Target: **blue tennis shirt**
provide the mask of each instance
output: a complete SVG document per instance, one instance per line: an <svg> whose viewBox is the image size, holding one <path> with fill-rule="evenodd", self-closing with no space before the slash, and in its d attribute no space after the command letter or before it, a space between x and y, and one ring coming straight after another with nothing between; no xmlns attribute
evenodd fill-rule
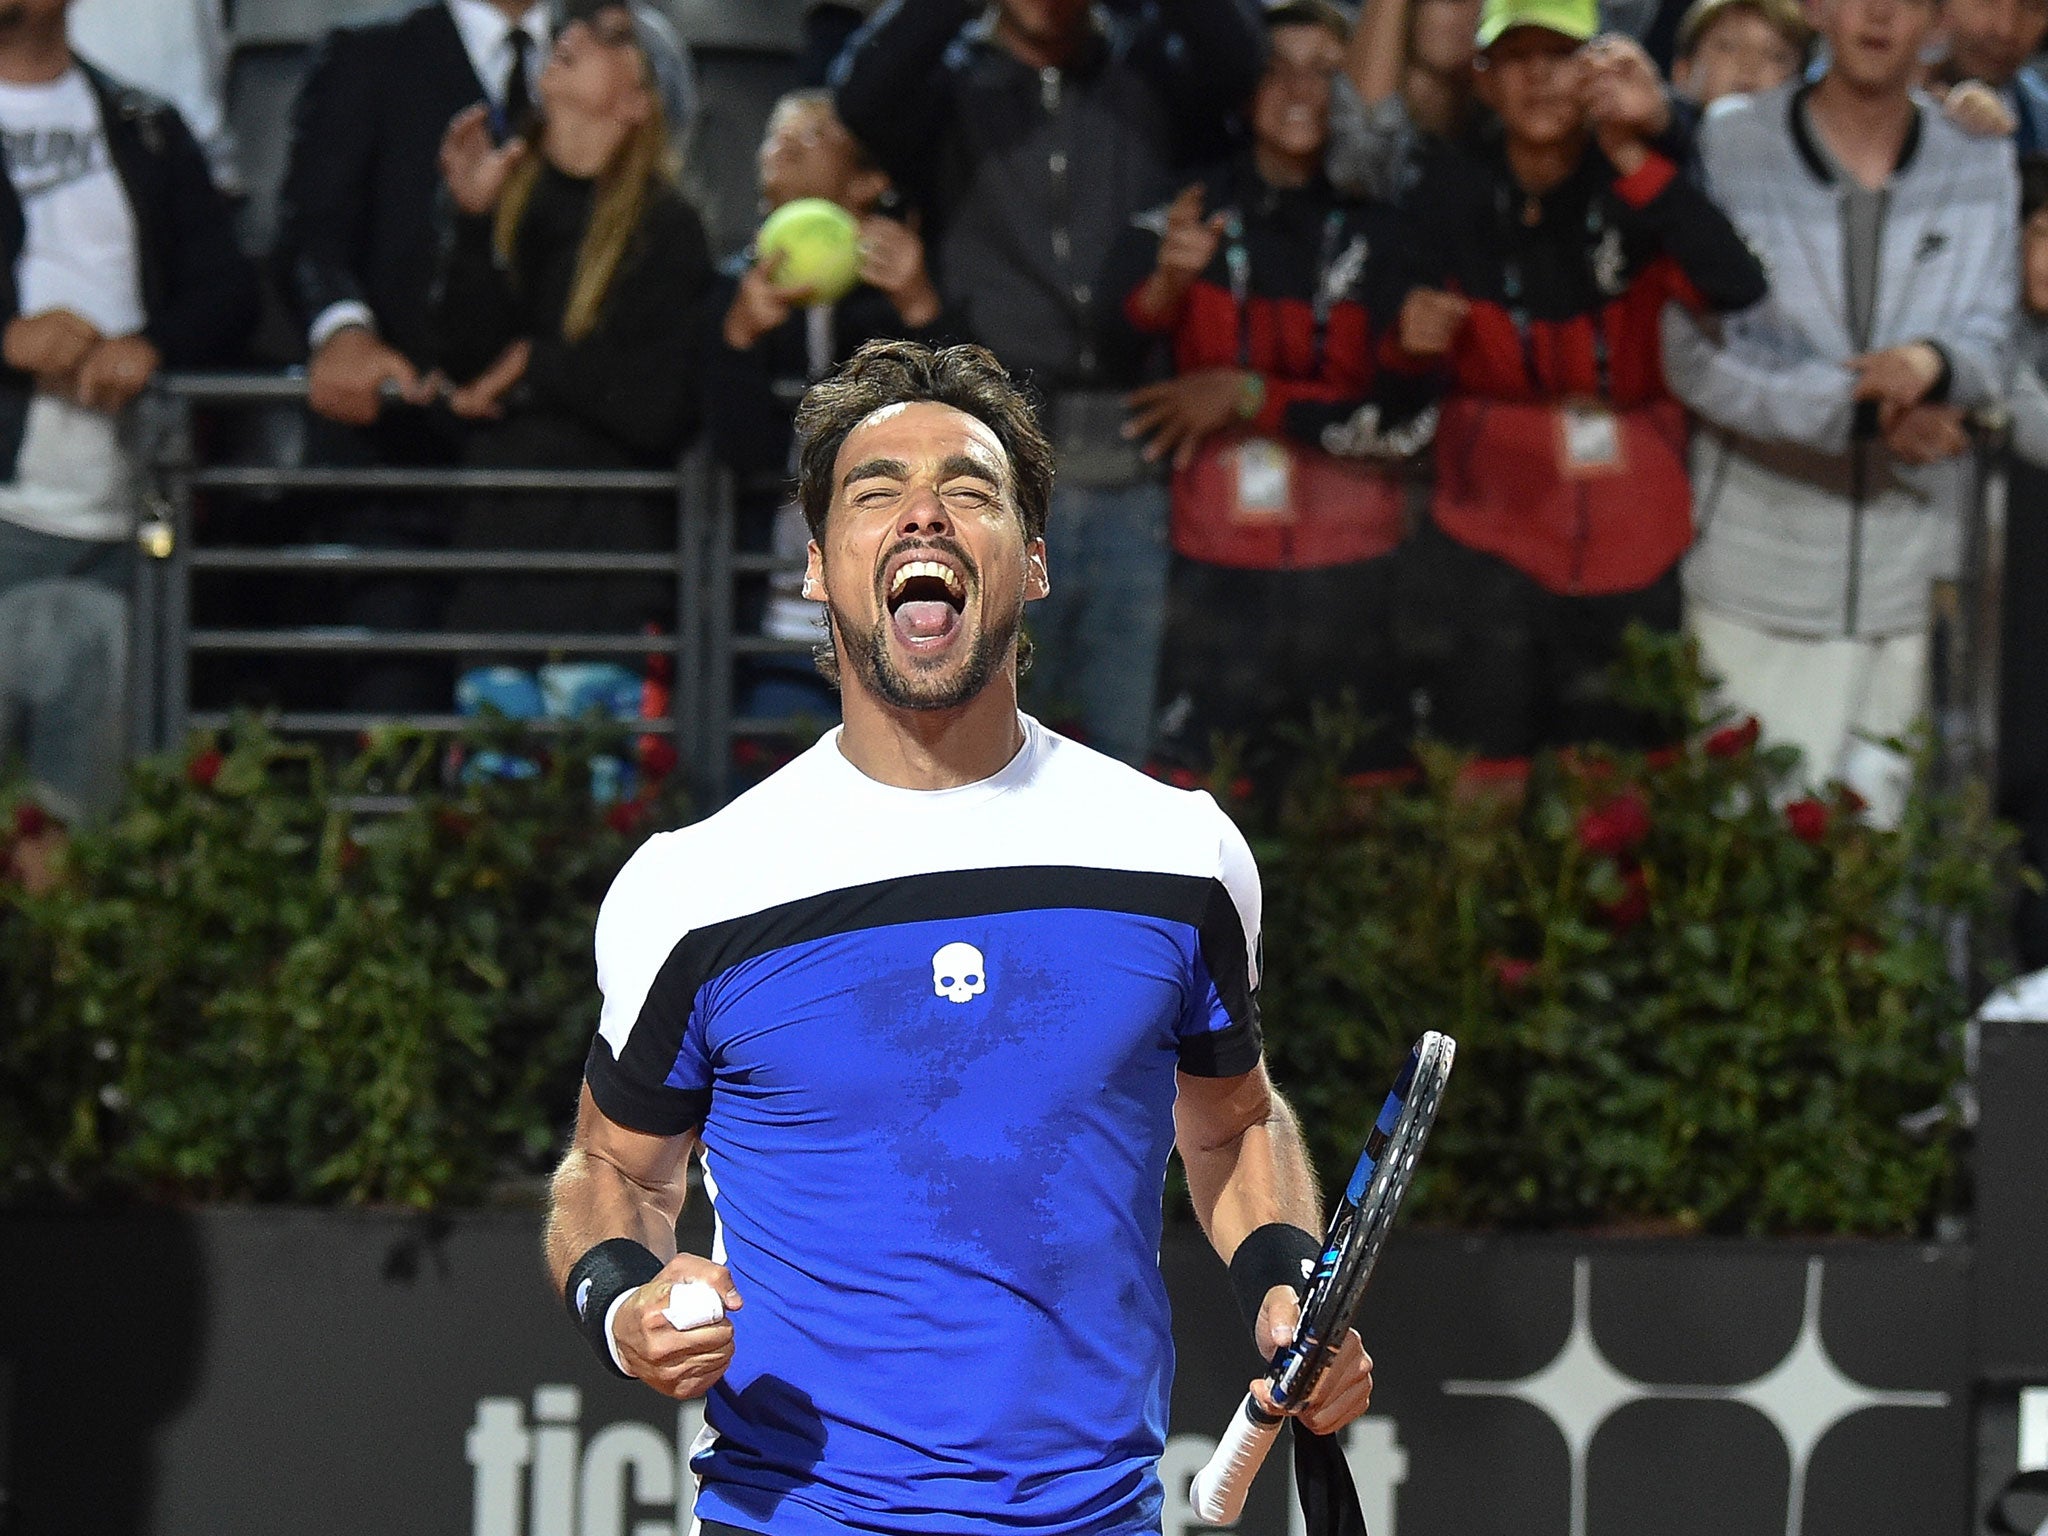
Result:
<svg viewBox="0 0 2048 1536"><path fill-rule="evenodd" d="M660 1135L699 1131L717 1223L717 1250L741 1294L732 1365L707 1400L707 1431L694 1458L701 1516L778 1536L967 1536L1156 1531L1172 1357L1167 1299L1157 1264L1176 1072L1233 1077L1257 1066L1258 877L1241 835L1207 795L1172 790L1026 719L1024 748L993 778L950 791L911 792L870 781L841 756L836 732L711 819L652 839L618 875L597 924L603 1019L586 1071L597 1105L620 1124Z"/></svg>

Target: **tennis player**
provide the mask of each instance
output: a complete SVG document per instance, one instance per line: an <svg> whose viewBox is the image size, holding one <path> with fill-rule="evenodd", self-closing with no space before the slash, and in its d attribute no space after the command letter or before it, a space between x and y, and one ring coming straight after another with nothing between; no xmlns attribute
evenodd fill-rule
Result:
<svg viewBox="0 0 2048 1536"><path fill-rule="evenodd" d="M1260 887L1245 841L1207 795L1173 790L1041 727L1015 704L1023 605L1049 589L1043 532L1054 464L1027 401L987 351L877 341L809 391L801 408L799 494L812 536L806 592L824 604L844 726L715 816L650 840L616 878L597 923L602 1022L589 1057L574 1141L553 1182L547 1257L572 1313L606 1364L678 1399L708 1393L696 1508L710 1536L910 1536L1157 1531L1172 1351L1159 1254L1166 1159L1177 1145L1201 1223L1229 1267L1262 1354L1287 1341L1323 1214L1295 1124L1263 1068L1256 1007ZM1371 1364L1353 1334L1302 1420L1330 1432L1366 1410ZM675 1253L688 1157L700 1147L717 1224L713 1258ZM680 1330L664 1316L674 1286L693 1279L713 1286L729 1316Z"/></svg>

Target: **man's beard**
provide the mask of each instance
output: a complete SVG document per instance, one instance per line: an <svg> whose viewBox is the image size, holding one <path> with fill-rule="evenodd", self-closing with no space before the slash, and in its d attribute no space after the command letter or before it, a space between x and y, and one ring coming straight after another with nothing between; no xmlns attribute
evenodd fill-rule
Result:
<svg viewBox="0 0 2048 1536"><path fill-rule="evenodd" d="M868 691L895 708L930 712L957 708L975 698L984 689L1007 656L1018 635L1023 611L1021 600L1006 618L979 628L964 664L945 677L928 681L907 675L898 669L888 649L889 617L886 610L870 629L862 631L834 606L831 610L831 627L838 640L839 664L856 674Z"/></svg>

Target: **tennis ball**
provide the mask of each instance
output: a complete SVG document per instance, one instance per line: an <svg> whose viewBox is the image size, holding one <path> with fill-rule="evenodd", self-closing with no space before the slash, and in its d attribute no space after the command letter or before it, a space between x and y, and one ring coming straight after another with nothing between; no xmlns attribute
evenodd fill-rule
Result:
<svg viewBox="0 0 2048 1536"><path fill-rule="evenodd" d="M809 289L818 303L835 303L858 283L860 264L858 225L852 214L835 202L816 197L796 199L774 210L761 226L756 239L757 256L766 262L779 253L784 259L773 275L779 287Z"/></svg>

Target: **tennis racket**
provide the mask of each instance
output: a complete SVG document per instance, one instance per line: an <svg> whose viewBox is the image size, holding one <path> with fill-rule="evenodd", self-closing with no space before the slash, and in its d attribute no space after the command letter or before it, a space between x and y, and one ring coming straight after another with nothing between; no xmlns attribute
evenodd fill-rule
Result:
<svg viewBox="0 0 2048 1536"><path fill-rule="evenodd" d="M1192 1481L1191 1502L1196 1515L1209 1525L1228 1526L1237 1522L1251 1484L1285 1418L1305 1404L1351 1329L1383 1242L1391 1226L1440 1103L1455 1056L1455 1040L1433 1030L1417 1041L1386 1099L1326 1233L1324 1249L1305 1298L1294 1340L1276 1354L1265 1377L1280 1414L1269 1413L1248 1393L1214 1454Z"/></svg>

